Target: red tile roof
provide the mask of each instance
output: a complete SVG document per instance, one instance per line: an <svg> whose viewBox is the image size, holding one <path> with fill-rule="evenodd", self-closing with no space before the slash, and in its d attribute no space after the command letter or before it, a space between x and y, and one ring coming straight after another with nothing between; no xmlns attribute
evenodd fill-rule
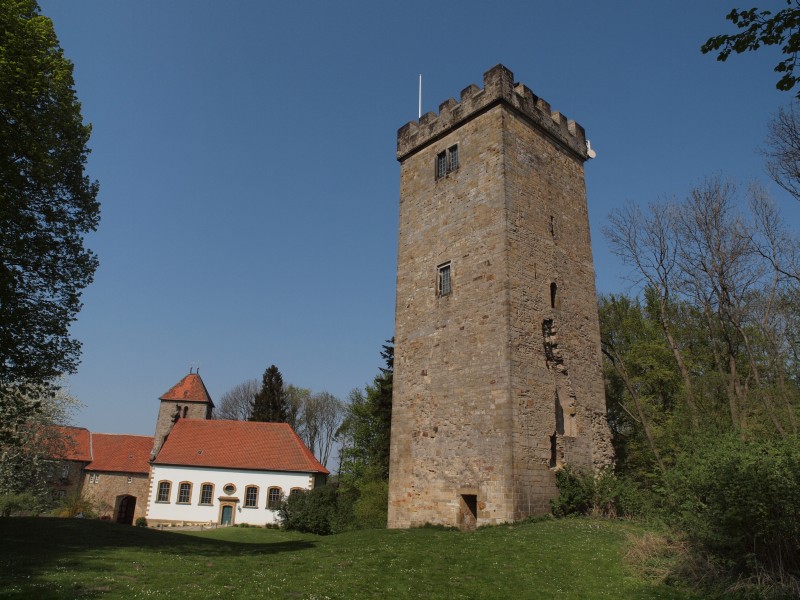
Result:
<svg viewBox="0 0 800 600"><path fill-rule="evenodd" d="M323 473L328 475L328 470L318 461L288 424L218 420L180 419L171 430L154 462L156 464L242 469Z"/></svg>
<svg viewBox="0 0 800 600"><path fill-rule="evenodd" d="M57 444L57 449L53 458L65 460L88 462L92 461L91 440L91 434L87 429L67 426L53 426L53 429L60 435L63 442L63 448L59 440Z"/></svg>
<svg viewBox="0 0 800 600"><path fill-rule="evenodd" d="M193 402L206 402L214 406L213 402L199 374L195 373L191 373L186 376L163 395L160 398L160 400L173 400Z"/></svg>
<svg viewBox="0 0 800 600"><path fill-rule="evenodd" d="M87 471L123 472L128 473L149 473L149 456L153 446L153 437L134 435L92 433L92 439L93 461L86 467Z"/></svg>

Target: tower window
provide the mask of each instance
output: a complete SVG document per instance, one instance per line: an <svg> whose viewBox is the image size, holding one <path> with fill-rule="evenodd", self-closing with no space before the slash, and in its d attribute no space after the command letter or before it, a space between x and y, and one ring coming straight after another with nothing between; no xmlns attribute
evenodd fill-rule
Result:
<svg viewBox="0 0 800 600"><path fill-rule="evenodd" d="M447 174L457 170L459 165L458 146L454 145L447 149L437 154L436 159L436 177L437 179L445 177Z"/></svg>
<svg viewBox="0 0 800 600"><path fill-rule="evenodd" d="M449 262L438 266L438 272L437 295L441 297L451 294L452 290L451 275L451 265Z"/></svg>
<svg viewBox="0 0 800 600"><path fill-rule="evenodd" d="M551 308L556 308L557 304L556 305L557 299L557 284L553 281L550 286L550 294Z"/></svg>
<svg viewBox="0 0 800 600"><path fill-rule="evenodd" d="M448 172L451 172L457 169L459 165L458 156L458 146L454 145L448 149L448 159L449 157L448 166Z"/></svg>

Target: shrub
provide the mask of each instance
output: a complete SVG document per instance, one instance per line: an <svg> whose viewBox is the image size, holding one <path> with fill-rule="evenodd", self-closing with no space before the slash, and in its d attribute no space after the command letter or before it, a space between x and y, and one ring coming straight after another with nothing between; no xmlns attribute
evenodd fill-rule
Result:
<svg viewBox="0 0 800 600"><path fill-rule="evenodd" d="M135 522L135 526L138 527L147 527L148 525L147 519L144 517L138 517Z"/></svg>
<svg viewBox="0 0 800 600"><path fill-rule="evenodd" d="M323 535L334 533L337 529L337 493L336 486L329 484L314 489L309 492L301 491L290 494L287 500L282 503L279 513L283 526L287 529Z"/></svg>
<svg viewBox="0 0 800 600"><path fill-rule="evenodd" d="M24 493L18 494L4 494L0 495L0 516L7 517L23 513L27 513L31 511L31 506L35 504L36 499L32 494Z"/></svg>
<svg viewBox="0 0 800 600"><path fill-rule="evenodd" d="M556 472L556 481L559 491L559 497L550 501L553 516L560 517L571 515L589 515L609 517L618 517L647 516L652 510L647 493L639 488L633 481L617 476L610 467L596 474L579 472L568 465Z"/></svg>
<svg viewBox="0 0 800 600"><path fill-rule="evenodd" d="M355 525L360 528L386 528L388 514L388 480L375 480L361 483L357 486L359 496L353 505L353 510L355 518Z"/></svg>
<svg viewBox="0 0 800 600"><path fill-rule="evenodd" d="M782 441L758 440L743 441L735 434L712 439L679 457L667 477L671 504L676 515L676 522L693 542L738 570L749 572L765 567L769 570L800 574L800 439L795 436Z"/></svg>
<svg viewBox="0 0 800 600"><path fill-rule="evenodd" d="M74 517L79 515L85 518L95 518L97 514L91 501L84 499L81 495L79 491L73 491L63 498L57 507L53 511L54 516L63 517Z"/></svg>

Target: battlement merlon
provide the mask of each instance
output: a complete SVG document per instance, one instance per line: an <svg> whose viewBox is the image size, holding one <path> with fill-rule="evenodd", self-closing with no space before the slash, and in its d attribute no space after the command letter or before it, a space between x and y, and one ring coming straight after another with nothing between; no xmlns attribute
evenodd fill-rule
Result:
<svg viewBox="0 0 800 600"><path fill-rule="evenodd" d="M402 162L406 157L447 134L452 129L485 112L497 104L504 103L515 110L534 126L583 163L588 159L584 129L577 123L558 112L551 112L549 103L538 97L524 84L514 82L514 74L501 63L484 73L484 89L473 84L462 90L460 103L451 98L440 104L438 117L433 111L422 115L419 121L411 121L398 130L397 147L397 159Z"/></svg>

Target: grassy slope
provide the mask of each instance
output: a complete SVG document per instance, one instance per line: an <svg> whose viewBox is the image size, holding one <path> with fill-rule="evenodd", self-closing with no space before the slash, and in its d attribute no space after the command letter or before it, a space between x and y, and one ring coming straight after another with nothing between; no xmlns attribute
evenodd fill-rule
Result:
<svg viewBox="0 0 800 600"><path fill-rule="evenodd" d="M570 598L680 599L695 596L637 577L623 564L625 534L635 529L628 524L590 520L565 520L485 528L473 533L432 529L363 531L324 537L272 530L231 528L199 533L162 532L83 520L0 518L0 598L129 598L148 597L209 599L214 598Z"/></svg>

